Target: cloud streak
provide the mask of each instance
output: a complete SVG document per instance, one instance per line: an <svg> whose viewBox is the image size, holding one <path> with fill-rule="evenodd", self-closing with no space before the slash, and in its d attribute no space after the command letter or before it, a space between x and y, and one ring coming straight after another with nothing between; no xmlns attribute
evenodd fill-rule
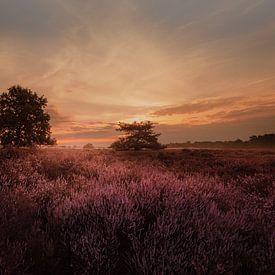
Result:
<svg viewBox="0 0 275 275"><path fill-rule="evenodd" d="M217 109L226 107L229 105L235 104L239 102L244 99L241 97L235 97L231 98L222 98L210 99L206 100L206 99L177 106L165 108L156 111L152 113L153 115L160 116L179 114L192 114L201 113L206 111L210 111L214 109Z"/></svg>
<svg viewBox="0 0 275 275"><path fill-rule="evenodd" d="M211 98L183 104L176 106L172 106L156 110L151 114L164 122L167 117L172 121L174 117L175 124L179 123L179 119L183 124L196 125L202 125L206 124L228 122L226 121L242 120L267 116L275 115L275 95L261 96L242 97L220 98Z"/></svg>

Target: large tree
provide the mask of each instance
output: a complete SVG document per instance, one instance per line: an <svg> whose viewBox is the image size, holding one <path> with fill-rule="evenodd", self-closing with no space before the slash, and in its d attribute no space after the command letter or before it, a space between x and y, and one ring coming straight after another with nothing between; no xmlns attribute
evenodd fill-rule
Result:
<svg viewBox="0 0 275 275"><path fill-rule="evenodd" d="M47 103L47 99L43 96L39 96L34 92L29 89L18 86L12 86L7 92L3 92L0 96L0 141L3 146L14 146L19 147L24 146L28 147L38 145L51 145L55 144L55 140L51 138L50 125L50 115L45 110Z"/></svg>
<svg viewBox="0 0 275 275"><path fill-rule="evenodd" d="M117 131L124 132L124 135L111 145L111 148L118 150L133 150L150 149L157 150L165 147L158 142L158 136L161 135L154 132L154 123L147 121L140 122L128 123L119 122L118 125Z"/></svg>

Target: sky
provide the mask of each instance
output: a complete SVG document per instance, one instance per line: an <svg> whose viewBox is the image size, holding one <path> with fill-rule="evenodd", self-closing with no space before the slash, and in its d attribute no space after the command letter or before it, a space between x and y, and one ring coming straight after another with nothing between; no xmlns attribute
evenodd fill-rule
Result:
<svg viewBox="0 0 275 275"><path fill-rule="evenodd" d="M91 143L97 146L106 146L116 139L117 135L115 128L118 121L128 122L150 120L157 123L156 130L161 133L160 141L164 143L192 141L248 139L253 134L275 133L275 0L97 0L0 0L0 92L6 91L10 86L19 84L47 97L53 135L60 145L75 145Z"/></svg>

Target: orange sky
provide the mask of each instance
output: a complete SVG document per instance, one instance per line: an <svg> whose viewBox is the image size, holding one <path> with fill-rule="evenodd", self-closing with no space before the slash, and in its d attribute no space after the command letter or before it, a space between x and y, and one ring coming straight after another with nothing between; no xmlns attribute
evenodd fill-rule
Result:
<svg viewBox="0 0 275 275"><path fill-rule="evenodd" d="M0 90L4 91L13 84L19 84L30 88L47 97L49 102L48 110L52 116L53 134L61 144L80 144L91 142L97 145L108 145L115 138L114 123L118 121L151 120L159 123L158 130L162 133L161 142L196 140L209 140L247 138L253 134L261 134L275 131L275 0L269 0L134 0L78 0L0 0Z"/></svg>

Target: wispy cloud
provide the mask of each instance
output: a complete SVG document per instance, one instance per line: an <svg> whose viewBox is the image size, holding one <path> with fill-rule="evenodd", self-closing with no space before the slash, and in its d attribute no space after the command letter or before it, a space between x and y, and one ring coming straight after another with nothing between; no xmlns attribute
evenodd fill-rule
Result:
<svg viewBox="0 0 275 275"><path fill-rule="evenodd" d="M226 107L229 105L235 104L240 102L244 98L240 97L235 97L231 98L224 98L206 99L193 102L184 104L177 106L169 107L158 110L152 113L154 115L158 116L162 116L178 114L188 114L201 113L207 111L212 111L210 110Z"/></svg>
<svg viewBox="0 0 275 275"><path fill-rule="evenodd" d="M166 117L175 117L175 124L179 123L181 118L182 124L195 125L200 125L227 122L227 121L242 120L267 116L275 115L275 95L261 96L242 97L222 98L213 98L187 103L181 105L164 108L154 111L151 115L158 117L164 121Z"/></svg>

